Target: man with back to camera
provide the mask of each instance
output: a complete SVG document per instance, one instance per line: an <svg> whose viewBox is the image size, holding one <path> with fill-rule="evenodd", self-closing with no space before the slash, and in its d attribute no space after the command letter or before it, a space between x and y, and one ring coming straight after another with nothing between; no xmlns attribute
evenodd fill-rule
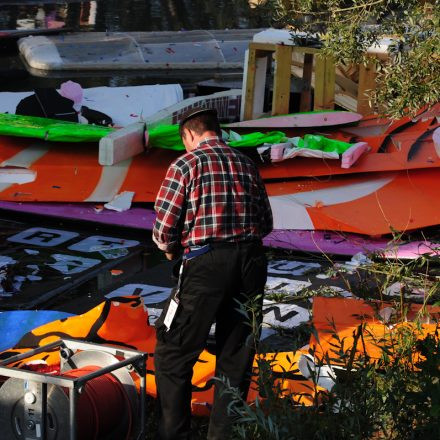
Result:
<svg viewBox="0 0 440 440"><path fill-rule="evenodd" d="M194 365L205 346L212 323L216 322L216 377L227 378L231 386L239 388L244 396L247 392L254 353L251 327L248 319L239 312L239 305L254 301L261 316L262 298L267 276L267 263L261 239L273 229L272 213L264 185L254 162L244 154L227 146L221 138L221 132L215 109L198 109L187 112L180 124L180 133L187 152L178 158L170 165L156 199L155 208L157 215L152 238L169 260L176 258L183 247L183 257L178 284L156 324L157 342L155 353L156 380L160 413L158 439L163 440L190 439L192 373ZM216 382L208 434L208 440L225 440L229 438L231 420L227 408L231 398L222 392L223 384Z"/></svg>

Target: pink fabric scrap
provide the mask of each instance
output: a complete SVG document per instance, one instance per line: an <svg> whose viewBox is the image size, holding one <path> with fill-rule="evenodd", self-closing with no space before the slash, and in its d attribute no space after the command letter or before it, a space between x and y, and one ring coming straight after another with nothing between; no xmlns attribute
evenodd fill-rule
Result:
<svg viewBox="0 0 440 440"><path fill-rule="evenodd" d="M77 83L70 80L69 81L62 83L59 91L60 95L64 97L73 101L75 105L79 105L82 103L83 99L83 90L80 84Z"/></svg>

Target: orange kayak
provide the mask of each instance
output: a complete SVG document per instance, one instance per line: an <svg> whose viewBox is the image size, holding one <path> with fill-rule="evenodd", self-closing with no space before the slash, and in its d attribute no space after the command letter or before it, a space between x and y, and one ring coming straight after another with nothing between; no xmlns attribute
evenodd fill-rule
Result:
<svg viewBox="0 0 440 440"><path fill-rule="evenodd" d="M269 195L274 215L274 229L329 230L351 232L369 235L380 235L391 233L392 229L400 231L407 231L434 225L440 224L440 206L438 202L438 186L440 182L440 168L393 172L356 174L318 179L313 178L279 183L267 183L266 187Z"/></svg>
<svg viewBox="0 0 440 440"><path fill-rule="evenodd" d="M433 140L433 134L439 126L435 114L432 110L414 120L404 118L398 121L368 117L360 121L357 125L325 129L324 136L351 142L368 142L372 151L364 155L350 169L341 168L339 160L297 158L275 163L260 163L259 167L271 199L277 229L333 230L373 235L390 233L391 228L402 231L440 224L440 207L437 202L436 189L440 182L440 159ZM145 153L111 166L99 166L97 144L55 144L42 141L2 136L0 140L0 200L20 202L107 202L123 191L135 192L133 202L153 202L169 164L179 153L174 151L154 148ZM21 169L26 182L17 184ZM256 150L249 149L250 154L259 160Z"/></svg>

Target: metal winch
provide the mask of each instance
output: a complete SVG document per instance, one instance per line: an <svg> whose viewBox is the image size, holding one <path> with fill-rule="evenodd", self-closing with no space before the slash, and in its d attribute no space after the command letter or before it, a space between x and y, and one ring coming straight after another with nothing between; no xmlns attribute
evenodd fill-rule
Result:
<svg viewBox="0 0 440 440"><path fill-rule="evenodd" d="M0 440L102 440L145 439L146 381L146 366L147 354L143 352L67 339L61 339L57 341L9 358L0 363L0 377L6 379L0 387ZM50 353L58 350L60 361L58 373L33 371L9 366L39 354Z"/></svg>

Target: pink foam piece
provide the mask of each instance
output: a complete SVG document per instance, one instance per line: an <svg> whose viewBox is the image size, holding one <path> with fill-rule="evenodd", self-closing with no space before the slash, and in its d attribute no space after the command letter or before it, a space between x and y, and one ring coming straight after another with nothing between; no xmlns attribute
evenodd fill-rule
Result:
<svg viewBox="0 0 440 440"><path fill-rule="evenodd" d="M371 149L366 142L359 142L354 144L342 154L341 168L350 168L359 158L363 154L369 151Z"/></svg>
<svg viewBox="0 0 440 440"><path fill-rule="evenodd" d="M433 140L436 152L439 157L440 157L440 127L433 132Z"/></svg>
<svg viewBox="0 0 440 440"><path fill-rule="evenodd" d="M271 161L281 161L283 158L285 147L289 144L285 143L280 143L278 144L273 144L271 147Z"/></svg>
<svg viewBox="0 0 440 440"><path fill-rule="evenodd" d="M83 90L80 84L70 80L61 84L60 91L59 93L64 97L71 100L77 105L81 104L83 100Z"/></svg>
<svg viewBox="0 0 440 440"><path fill-rule="evenodd" d="M318 127L336 125L341 125L356 122L362 119L362 115L356 113L345 111L326 111L324 112L314 112L300 113L249 120L233 123L227 125L228 128L248 127L261 128L275 128L298 127Z"/></svg>

